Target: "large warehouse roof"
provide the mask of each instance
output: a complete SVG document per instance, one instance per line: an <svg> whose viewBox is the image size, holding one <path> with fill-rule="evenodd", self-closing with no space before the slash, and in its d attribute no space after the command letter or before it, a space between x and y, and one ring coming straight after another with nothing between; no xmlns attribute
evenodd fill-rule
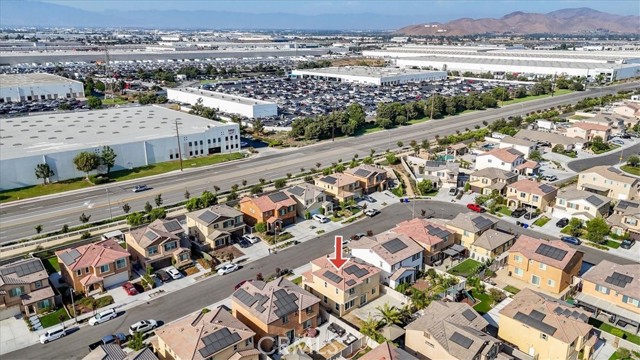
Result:
<svg viewBox="0 0 640 360"><path fill-rule="evenodd" d="M215 99L223 101L236 102L240 104L251 106L252 105L275 104L272 102L264 101L240 96L205 90L189 87L182 88L178 88L174 90L196 95L199 95L203 97Z"/></svg>
<svg viewBox="0 0 640 360"><path fill-rule="evenodd" d="M26 74L6 74L0 75L0 87L14 87L29 86L51 84L59 84L72 82L75 83L80 83L79 81L73 80L63 77L55 75L43 73L30 73Z"/></svg>
<svg viewBox="0 0 640 360"><path fill-rule="evenodd" d="M3 119L0 123L0 159L7 159L102 146L170 137L176 135L175 120L178 120L180 135L201 133L209 127L219 126L223 123L157 106L134 107L48 114Z"/></svg>
<svg viewBox="0 0 640 360"><path fill-rule="evenodd" d="M421 56L419 57L413 57L401 58L397 60L398 65L402 65L403 61L414 62L418 61L433 62L440 64L448 64L455 63L466 64L470 63L473 64L496 65L509 66L557 68L559 73L564 69L618 69L633 66L637 66L637 64L624 64L606 63L561 61L545 60L506 59L498 58L479 58L467 59L459 57L443 56Z"/></svg>
<svg viewBox="0 0 640 360"><path fill-rule="evenodd" d="M295 72L299 73L324 75L328 76L333 75L361 76L366 77L380 77L380 78L404 75L423 74L432 72L433 71L418 70L402 68L378 67L357 67L347 66L345 67L332 67L311 69L297 70Z"/></svg>

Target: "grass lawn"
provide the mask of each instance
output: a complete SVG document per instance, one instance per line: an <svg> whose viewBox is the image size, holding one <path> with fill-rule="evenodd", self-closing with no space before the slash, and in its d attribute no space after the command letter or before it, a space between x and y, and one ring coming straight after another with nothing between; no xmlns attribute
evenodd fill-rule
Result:
<svg viewBox="0 0 640 360"><path fill-rule="evenodd" d="M363 135L373 133L384 130L383 128L379 127L374 123L366 123L364 126L356 131L355 136Z"/></svg>
<svg viewBox="0 0 640 360"><path fill-rule="evenodd" d="M500 213L507 216L511 216L512 215L512 211L507 207L506 206L502 206L498 211Z"/></svg>
<svg viewBox="0 0 640 360"><path fill-rule="evenodd" d="M429 118L431 117L422 117L424 118L410 120L408 121L408 125L412 125L424 122L431 119Z"/></svg>
<svg viewBox="0 0 640 360"><path fill-rule="evenodd" d="M277 242L282 242L290 239L293 238L293 235L287 232L283 232L285 233L278 233L277 240ZM276 239L275 235L270 235L262 234L259 236L270 244L274 244Z"/></svg>
<svg viewBox="0 0 640 360"><path fill-rule="evenodd" d="M292 284L293 283L297 285L300 286L302 282L302 277L300 276L295 278L292 280Z"/></svg>
<svg viewBox="0 0 640 360"><path fill-rule="evenodd" d="M480 302L474 305L473 307L476 311L482 315L490 311L492 307L492 305L491 307L492 301L488 294L482 293L478 293L474 291L471 295L476 299L480 301Z"/></svg>
<svg viewBox="0 0 640 360"><path fill-rule="evenodd" d="M527 96L522 98L514 99L502 102L498 102L500 106L515 104L528 101L551 97L551 95L549 94L542 94L544 95L531 96ZM565 89L559 89L554 92L554 96L557 96L567 94L568 94L574 91L566 89Z"/></svg>
<svg viewBox="0 0 640 360"><path fill-rule="evenodd" d="M620 147L619 145L613 144L609 144L609 145L608 149L600 151L600 150L597 151L593 149L590 150L592 150L594 154L602 154L607 152L612 151Z"/></svg>
<svg viewBox="0 0 640 360"><path fill-rule="evenodd" d="M515 295L516 294L521 290L513 286L509 285L508 285L502 289L504 289L506 291Z"/></svg>
<svg viewBox="0 0 640 360"><path fill-rule="evenodd" d="M44 316L40 317L40 321L44 329L45 328L58 324L60 322L59 316L64 316L64 320L68 320L69 318L64 308L60 308L54 312Z"/></svg>
<svg viewBox="0 0 640 360"><path fill-rule="evenodd" d="M605 244L604 245L611 248L616 249L618 249L620 246L620 242L612 240L607 240Z"/></svg>
<svg viewBox="0 0 640 360"><path fill-rule="evenodd" d="M41 184L15 189L3 191L0 192L0 203L41 196L85 188L93 185L83 179L70 179L63 181L46 185ZM34 229L34 236L36 233Z"/></svg>
<svg viewBox="0 0 640 360"><path fill-rule="evenodd" d="M115 98L103 99L102 102L103 105L116 105L126 104L130 103L126 100L119 97L117 97Z"/></svg>
<svg viewBox="0 0 640 360"><path fill-rule="evenodd" d="M620 167L622 170L633 175L640 176L640 167L633 167L629 165L624 165Z"/></svg>
<svg viewBox="0 0 640 360"><path fill-rule="evenodd" d="M551 219L545 216L543 216L541 217L535 221L534 222L533 224L537 226L543 226L551 220Z"/></svg>
<svg viewBox="0 0 640 360"><path fill-rule="evenodd" d="M474 271L481 263L472 259L467 259L462 262L449 270L448 273L453 275L466 277L473 274Z"/></svg>
<svg viewBox="0 0 640 360"><path fill-rule="evenodd" d="M609 333L613 335L621 337L637 345L640 345L640 336L628 332L596 319L590 318L588 323L601 330ZM620 333L623 336L619 336Z"/></svg>
<svg viewBox="0 0 640 360"><path fill-rule="evenodd" d="M48 258L44 259L43 263L46 269L49 274L61 271L58 263L57 256L53 256Z"/></svg>

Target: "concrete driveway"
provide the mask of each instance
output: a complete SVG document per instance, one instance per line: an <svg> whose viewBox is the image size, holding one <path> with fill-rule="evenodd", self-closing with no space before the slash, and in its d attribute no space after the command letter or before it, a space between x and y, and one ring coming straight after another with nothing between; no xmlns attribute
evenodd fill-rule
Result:
<svg viewBox="0 0 640 360"><path fill-rule="evenodd" d="M0 355L8 353L34 344L38 342L39 337L37 333L29 331L29 330L22 316L18 317L13 317L0 322Z"/></svg>

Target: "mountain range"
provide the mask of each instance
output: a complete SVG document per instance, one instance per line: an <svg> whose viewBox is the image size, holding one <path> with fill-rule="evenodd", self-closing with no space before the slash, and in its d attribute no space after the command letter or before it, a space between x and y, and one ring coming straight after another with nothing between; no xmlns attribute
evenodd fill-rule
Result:
<svg viewBox="0 0 640 360"><path fill-rule="evenodd" d="M490 18L477 19L463 18L444 23L433 22L407 26L396 31L397 34L410 35L450 35L455 36L490 33L495 34L530 34L535 33L540 34L544 33L557 34L586 34L596 31L607 31L615 33L634 34L640 33L640 16L634 15L623 16L611 14L587 8L572 8L558 10L544 14L536 13L513 12L498 19Z"/></svg>

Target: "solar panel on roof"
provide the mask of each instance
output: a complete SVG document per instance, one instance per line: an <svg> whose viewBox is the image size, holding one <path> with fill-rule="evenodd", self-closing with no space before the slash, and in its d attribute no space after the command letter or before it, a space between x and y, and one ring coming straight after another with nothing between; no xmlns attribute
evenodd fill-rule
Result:
<svg viewBox="0 0 640 360"><path fill-rule="evenodd" d="M60 254L60 256L61 260L67 265L69 265L75 262L77 258L81 256L80 252L76 249L72 249L62 254Z"/></svg>
<svg viewBox="0 0 640 360"><path fill-rule="evenodd" d="M472 310L468 309L467 309L461 313L468 321L470 321L474 320L477 316Z"/></svg>
<svg viewBox="0 0 640 360"><path fill-rule="evenodd" d="M621 170L618 169L614 167L609 167L608 170L617 174L621 174L622 173Z"/></svg>
<svg viewBox="0 0 640 360"><path fill-rule="evenodd" d="M634 278L617 272L614 272L612 275L605 278L605 282L622 288L626 287L626 285L632 282Z"/></svg>
<svg viewBox="0 0 640 360"><path fill-rule="evenodd" d="M197 218L208 224L210 224L220 217L218 214L214 213L209 210L207 210L201 214L201 215Z"/></svg>
<svg viewBox="0 0 640 360"><path fill-rule="evenodd" d="M6 275L14 273L20 277L44 270L44 268L40 262L40 261L34 259L34 260L16 265L7 268L2 270L2 275Z"/></svg>
<svg viewBox="0 0 640 360"><path fill-rule="evenodd" d="M544 323L520 312L517 312L514 319L534 328L547 334L552 335L558 330L554 327Z"/></svg>
<svg viewBox="0 0 640 360"><path fill-rule="evenodd" d="M302 196L304 194L305 190L305 189L299 186L295 186L293 187L288 189L287 191L293 194L298 196Z"/></svg>
<svg viewBox="0 0 640 360"><path fill-rule="evenodd" d="M323 276L332 281L336 283L340 283L343 279L343 278L336 274L328 270L324 272Z"/></svg>
<svg viewBox="0 0 640 360"><path fill-rule="evenodd" d="M589 316L587 316L587 315L583 313L584 314L580 314L579 318L581 318L579 319L585 322L588 322L589 320Z"/></svg>
<svg viewBox="0 0 640 360"><path fill-rule="evenodd" d="M532 310L529 315L531 317L539 321L542 321L546 316L547 315L536 310Z"/></svg>
<svg viewBox="0 0 640 360"><path fill-rule="evenodd" d="M601 205L604 201L598 197L594 195L592 195L587 198L586 197L586 201L596 206L597 206Z"/></svg>
<svg viewBox="0 0 640 360"><path fill-rule="evenodd" d="M159 236L155 233L152 231L146 231L144 235L144 237L152 241L158 238Z"/></svg>
<svg viewBox="0 0 640 360"><path fill-rule="evenodd" d="M355 285L357 282L355 280L351 279L347 281L346 284L346 285L351 286Z"/></svg>
<svg viewBox="0 0 640 360"><path fill-rule="evenodd" d="M235 297L246 306L250 307L258 301L258 299L243 289L238 289L234 294Z"/></svg>
<svg viewBox="0 0 640 360"><path fill-rule="evenodd" d="M455 331L449 339L451 341L466 349L470 349L468 348L473 344L473 340L472 340L461 334Z"/></svg>
<svg viewBox="0 0 640 360"><path fill-rule="evenodd" d="M275 192L277 193L269 194L268 197L271 201L275 203L283 201L288 199L289 198L285 193L281 192Z"/></svg>
<svg viewBox="0 0 640 360"><path fill-rule="evenodd" d="M444 239L451 235L451 232L442 229L431 225L427 225L426 227L427 231L430 235L435 236L441 239Z"/></svg>
<svg viewBox="0 0 640 360"><path fill-rule="evenodd" d="M551 186L546 184L543 184L539 186L539 189L545 193L546 194L547 194L555 190L555 188Z"/></svg>
<svg viewBox="0 0 640 360"><path fill-rule="evenodd" d="M371 173L371 171L365 169L359 168L361 169L357 169L354 173L354 175L362 177L368 177Z"/></svg>
<svg viewBox="0 0 640 360"><path fill-rule="evenodd" d="M640 204L632 202L622 200L618 202L617 207L621 209L626 209L630 207L633 208L638 208L640 205Z"/></svg>
<svg viewBox="0 0 640 360"><path fill-rule="evenodd" d="M169 232L174 232L180 230L182 230L182 226L180 224L177 220L173 220L171 221L165 222L164 225L165 229Z"/></svg>
<svg viewBox="0 0 640 360"><path fill-rule="evenodd" d="M558 248L545 244L540 244L538 248L536 249L535 253L560 261L567 255L567 251Z"/></svg>
<svg viewBox="0 0 640 360"><path fill-rule="evenodd" d="M382 244L383 248L385 248L389 253L394 254L408 247L404 242L397 238L395 238Z"/></svg>
<svg viewBox="0 0 640 360"><path fill-rule="evenodd" d="M255 308L255 309L261 313L263 313L266 309L264 306L264 305L268 300L269 299L267 296L260 294L259 294L254 297L257 299L257 303L258 303Z"/></svg>
<svg viewBox="0 0 640 360"><path fill-rule="evenodd" d="M284 289L279 289L273 293L275 298L274 305L276 306L276 310L274 312L276 316L281 317L288 314L298 310L298 306L297 302L299 298L294 294L287 293Z"/></svg>
<svg viewBox="0 0 640 360"><path fill-rule="evenodd" d="M228 328L223 328L215 332L204 337L201 340L204 345L205 346L198 351L204 359L240 341L241 337L236 333L231 333Z"/></svg>
<svg viewBox="0 0 640 360"><path fill-rule="evenodd" d="M354 275L358 278L361 278L369 274L369 272L367 269L361 268L355 265L351 265L344 270L347 274Z"/></svg>
<svg viewBox="0 0 640 360"><path fill-rule="evenodd" d="M480 229L482 229L492 225L493 223L493 221L489 219L482 216L477 216L472 219L473 225Z"/></svg>
<svg viewBox="0 0 640 360"><path fill-rule="evenodd" d="M329 176L327 176L321 179L321 181L322 181L329 184L334 184L338 181L337 180L335 177Z"/></svg>
<svg viewBox="0 0 640 360"><path fill-rule="evenodd" d="M562 314L563 310L562 308L558 306L559 307L557 307L553 310L555 314L559 315Z"/></svg>

